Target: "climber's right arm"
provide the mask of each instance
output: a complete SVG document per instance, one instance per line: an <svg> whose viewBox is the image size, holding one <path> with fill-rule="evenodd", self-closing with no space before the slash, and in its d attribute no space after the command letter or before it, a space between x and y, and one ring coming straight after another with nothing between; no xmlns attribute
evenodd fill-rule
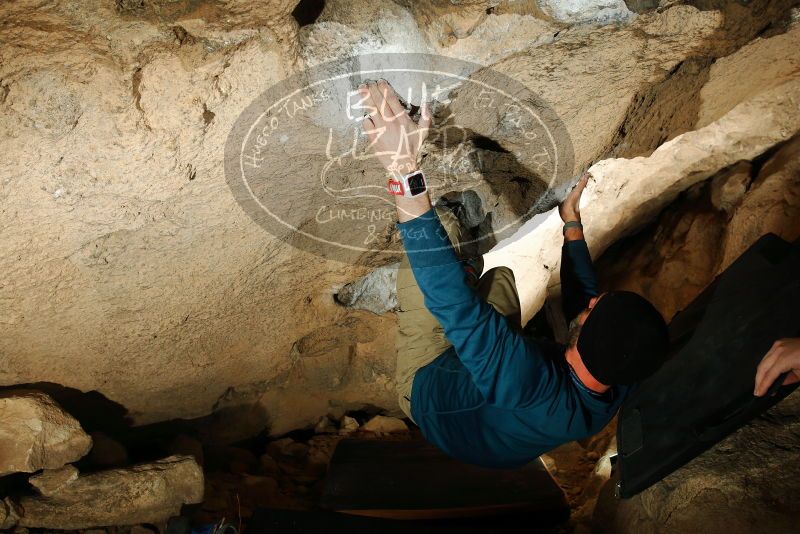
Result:
<svg viewBox="0 0 800 534"><path fill-rule="evenodd" d="M414 276L423 295L426 307L439 322L465 368L469 371L476 386L490 403L512 407L540 398L539 389L553 382L553 372L542 357L532 357L522 337L511 329L505 317L478 296L465 280L465 274L444 228L431 204L429 196L427 192L414 197L395 196L398 215L398 227ZM424 104L419 125L412 121L392 90L384 81L360 86L359 90L370 108L370 115L364 120L364 129L372 142L371 147L390 173L403 174L417 170L417 151L421 146L432 118L429 109Z"/></svg>

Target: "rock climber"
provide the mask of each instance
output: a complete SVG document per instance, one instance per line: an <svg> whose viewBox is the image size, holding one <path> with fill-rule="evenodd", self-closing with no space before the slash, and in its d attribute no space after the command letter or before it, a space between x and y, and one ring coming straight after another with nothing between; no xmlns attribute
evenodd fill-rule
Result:
<svg viewBox="0 0 800 534"><path fill-rule="evenodd" d="M388 192L394 195L400 232L406 254L397 277L399 333L397 343L397 386L402 410L419 426L424 437L448 454L465 462L488 467L507 468L520 466L563 443L588 437L602 429L613 417L636 384L654 372L668 356L668 335L665 321L651 303L635 293L623 291L599 293L581 222L578 202L590 176L584 175L559 207L564 237L561 262L562 307L570 326L568 346L529 337L521 329L519 299L511 270L500 267L472 277L458 258L460 233L456 217L448 209L433 207L417 157L432 121L430 106L423 104L419 123L410 118L389 84L383 80L358 86L367 112L362 124L370 146L390 174Z"/></svg>

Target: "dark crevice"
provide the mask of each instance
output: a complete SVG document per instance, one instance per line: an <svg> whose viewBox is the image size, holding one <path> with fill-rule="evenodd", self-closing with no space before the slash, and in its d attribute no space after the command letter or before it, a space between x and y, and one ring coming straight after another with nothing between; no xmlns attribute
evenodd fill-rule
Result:
<svg viewBox="0 0 800 534"><path fill-rule="evenodd" d="M206 127L212 122L215 117L215 113L213 111L209 110L206 104L204 102L203 106L203 110L202 117L204 121Z"/></svg>
<svg viewBox="0 0 800 534"><path fill-rule="evenodd" d="M760 175L763 168L773 157L777 153L782 150L785 146L796 142L800 139L800 135L796 135L771 147L751 160L750 175L752 182Z"/></svg>
<svg viewBox="0 0 800 534"><path fill-rule="evenodd" d="M186 29L181 26L173 26L172 30L176 38L179 42L181 46L188 45L186 46L195 44L196 40Z"/></svg>
<svg viewBox="0 0 800 534"><path fill-rule="evenodd" d="M321 14L325 6L324 0L300 0L300 1L292 12L291 15L301 27L312 24L316 21Z"/></svg>
<svg viewBox="0 0 800 534"><path fill-rule="evenodd" d="M4 84L2 80L0 80L0 104L4 104L5 103L9 93L10 93L10 89L8 85Z"/></svg>
<svg viewBox="0 0 800 534"><path fill-rule="evenodd" d="M142 80L142 67L135 68L132 78L132 96L136 108L140 113L145 127L150 130L149 124L147 122L145 112L141 105L141 93L140 88Z"/></svg>
<svg viewBox="0 0 800 534"><path fill-rule="evenodd" d="M677 64L663 80L648 87L636 95L607 152L603 157L619 157L628 158L648 155L666 141L693 129L697 121L700 103L699 95L709 76L710 68L714 61L712 57L691 57Z"/></svg>
<svg viewBox="0 0 800 534"><path fill-rule="evenodd" d="M469 128L452 124L445 128L435 128L429 138L429 144L437 150L450 151L456 146L463 155L457 168L450 162L444 162L443 172L447 180L448 173L459 174L468 169L473 173L480 176L480 180L489 188L489 192L461 186L462 189L474 189L487 197L481 200L485 203L477 252L481 254L490 249L497 241L509 235L536 214L549 210L556 202L554 193L544 176L546 171L535 170L519 159L516 153L505 147L497 140ZM446 105L438 109L434 108L434 124L447 124L452 116L451 110ZM441 195L446 203L459 203L460 191L444 191ZM494 235L492 224L503 228L503 235ZM492 211L502 204L501 212L489 217Z"/></svg>
<svg viewBox="0 0 800 534"><path fill-rule="evenodd" d="M502 153L509 153L509 151L504 148L496 141L488 137L479 135L475 135L472 139L474 146L479 149Z"/></svg>
<svg viewBox="0 0 800 534"><path fill-rule="evenodd" d="M142 68L137 68L134 72L132 78L132 95L136 107L140 112L144 112L143 111L140 100L141 100L140 85L142 80Z"/></svg>

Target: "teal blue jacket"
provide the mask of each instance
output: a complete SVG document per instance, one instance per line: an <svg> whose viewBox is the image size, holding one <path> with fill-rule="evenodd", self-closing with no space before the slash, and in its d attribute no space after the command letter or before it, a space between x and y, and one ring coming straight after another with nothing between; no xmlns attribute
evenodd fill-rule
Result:
<svg viewBox="0 0 800 534"><path fill-rule="evenodd" d="M446 453L465 462L487 467L510 468L521 466L561 444L595 434L611 420L630 391L626 386L615 386L602 395L592 392L579 381L564 358L565 347L548 340L528 338L512 329L503 316L478 296L465 279L465 273L434 210L398 226L415 278L424 296L425 305L441 324L452 346L416 373L412 386L411 407L412 416L426 438ZM565 242L562 251L562 296L568 321L586 307L590 298L597 295L597 284L585 240Z"/></svg>

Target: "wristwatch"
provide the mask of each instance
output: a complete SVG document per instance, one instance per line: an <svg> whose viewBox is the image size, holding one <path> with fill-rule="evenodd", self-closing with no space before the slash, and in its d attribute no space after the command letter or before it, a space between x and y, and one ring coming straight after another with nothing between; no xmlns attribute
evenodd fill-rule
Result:
<svg viewBox="0 0 800 534"><path fill-rule="evenodd" d="M426 181L422 172L418 170L401 176L396 178L395 177L389 178L387 187L390 194L397 196L401 196L409 198L415 197L427 191L427 186Z"/></svg>

